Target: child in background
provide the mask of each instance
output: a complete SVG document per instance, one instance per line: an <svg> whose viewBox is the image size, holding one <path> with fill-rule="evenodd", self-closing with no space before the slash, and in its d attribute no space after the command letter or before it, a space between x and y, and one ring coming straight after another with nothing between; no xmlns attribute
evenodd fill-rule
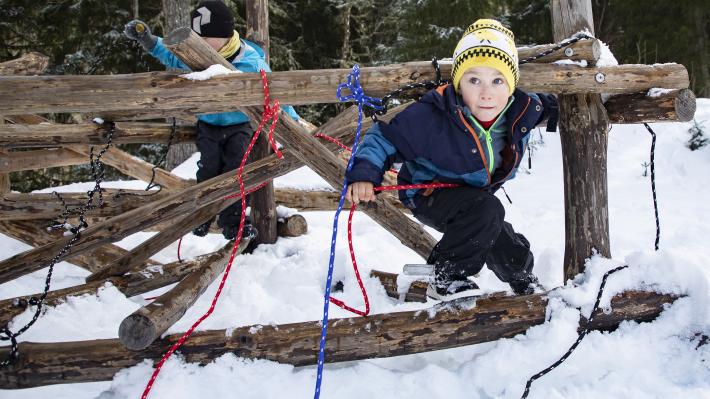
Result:
<svg viewBox="0 0 710 399"><path fill-rule="evenodd" d="M516 294L532 294L538 280L532 272L534 261L528 240L504 220L505 209L494 193L506 181L513 178L525 151L531 130L549 117L548 130L554 131L557 117L556 99L550 95L526 93L516 88L519 76L518 59L513 33L495 20L481 18L468 27L455 49L451 83L432 90L395 117L390 123L378 122L368 131L356 153L353 168L345 175L350 184L347 190L347 199L355 203L374 200L374 187L381 184L384 172L395 162L403 164L398 175L398 184L419 184L436 182L461 184L456 188L401 190L398 197L419 221L444 234L427 259L427 264L433 265L434 277L426 292L431 298L440 299L446 295L479 287L470 278L478 273L485 263L501 281L507 282Z"/></svg>
<svg viewBox="0 0 710 399"><path fill-rule="evenodd" d="M239 111L223 113L199 115L196 129L197 133L196 144L201 156L196 175L198 183L232 170L238 167L245 153L253 132L247 116ZM222 1L202 1L191 14L191 28L222 56L242 72L257 72L262 69L267 72L271 71L264 58L264 51L254 43L241 39L234 27L234 19L231 10ZM133 20L125 26L124 34L139 43L147 51L167 67L177 68L189 70L189 67L182 62L164 46L160 37L152 35L146 24L138 20ZM221 211L217 223L222 229L225 239L234 240L239 226L242 202L238 201ZM244 237L256 238L257 232L247 217L243 233ZM214 218L193 230L193 235L206 236ZM292 107L286 106L284 110L295 120L299 118Z"/></svg>

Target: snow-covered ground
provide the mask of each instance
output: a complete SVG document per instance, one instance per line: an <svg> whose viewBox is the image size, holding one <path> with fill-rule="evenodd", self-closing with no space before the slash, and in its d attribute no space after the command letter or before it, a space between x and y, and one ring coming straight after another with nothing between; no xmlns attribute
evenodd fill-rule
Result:
<svg viewBox="0 0 710 399"><path fill-rule="evenodd" d="M400 357L325 365L323 398L520 398L527 379L559 358L575 340L579 316L590 312L604 271L625 263L631 267L610 276L601 306L607 306L613 293L635 288L684 294L653 323L624 322L616 332L591 332L565 363L533 384L530 398L710 398L710 344L700 345L697 334L709 335L710 230L704 217L710 217L710 146L692 153L686 146L690 123L652 124L657 133L656 168L661 227L660 251L654 251L655 225L649 176L643 176L643 164L649 160L651 137L642 125L615 125L610 135L608 160L609 204L612 259L596 257L589 261L586 273L575 278L575 284L552 293L547 322L513 338L468 347ZM200 326L201 330L260 324L276 324L321 319L333 212L304 213L310 226L307 236L281 239L274 245L262 245L251 255L238 256L215 312ZM534 141L545 140L534 150L532 170L521 170L516 179L505 186L514 204L510 204L500 192L508 221L529 238L536 258L536 272L547 289L563 285L564 230L562 164L558 133L534 133ZM186 363L175 355L166 363L150 395L154 398L307 398L313 395L316 367L300 367L225 355L204 367ZM95 295L76 297L48 311L19 341L53 342L117 337L119 322L157 292L128 299L109 285ZM113 381L0 392L0 398L68 398L138 398L152 372L152 362L147 361L118 373ZM419 263L423 260L363 214L357 214L354 221L355 246L362 275L367 277L370 269L398 272L404 263ZM343 214L334 278L345 280L346 292L336 295L352 304L362 304L349 261L345 231L347 215ZM387 297L377 280L364 278L374 314L428 307L434 304L402 304ZM46 271L40 271L0 286L0 299L41 291ZM189 235L183 239L182 254L184 258L216 250L226 243L219 234L201 238ZM276 180L277 187L325 188L326 183L304 168ZM208 307L217 287L215 282L169 333L185 331ZM88 272L64 262L56 267L53 289L80 284ZM2 260L30 248L0 234ZM484 293L508 288L485 269L478 281ZM700 98L696 117L710 133L710 100ZM177 242L153 257L160 262L175 261ZM150 236L142 232L117 243L131 249ZM179 175L194 177L195 157L175 170ZM104 183L105 187L144 188L144 182ZM12 321L13 330L25 324L31 317L29 310ZM88 183L64 187L63 191L81 191L93 186ZM330 318L353 316L331 305Z"/></svg>

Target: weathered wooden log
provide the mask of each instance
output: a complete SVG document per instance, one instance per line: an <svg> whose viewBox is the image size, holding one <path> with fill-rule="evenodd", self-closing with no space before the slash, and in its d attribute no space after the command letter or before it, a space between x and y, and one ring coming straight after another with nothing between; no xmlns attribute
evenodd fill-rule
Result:
<svg viewBox="0 0 710 399"><path fill-rule="evenodd" d="M212 53L207 50L212 48L198 35L190 27L182 27L171 31L165 38L163 42L167 48L193 70L199 70L206 69L206 67L196 68L195 65L201 65L204 59L208 59ZM214 57L210 59L215 64L223 66L228 69L234 70L233 65L223 57Z"/></svg>
<svg viewBox="0 0 710 399"><path fill-rule="evenodd" d="M17 59L3 62L0 63L0 75L37 75L43 73L47 68L49 61L49 57L37 52L30 52Z"/></svg>
<svg viewBox="0 0 710 399"><path fill-rule="evenodd" d="M29 148L52 147L75 145L105 145L107 140L107 131L103 125L92 124L25 124L28 122L16 122L24 124L7 124L0 127L0 147L11 149L16 148ZM112 137L112 143L117 144L158 143L167 144L171 133L172 125L163 123L115 122L116 127ZM184 142L195 142L195 126L176 126L176 131L173 139L173 143ZM17 118L7 117L11 121Z"/></svg>
<svg viewBox="0 0 710 399"><path fill-rule="evenodd" d="M612 96L605 104L610 122L620 124L626 123L675 122L686 122L692 120L696 110L696 99L694 93L689 89L664 91L654 96L647 93L638 93Z"/></svg>
<svg viewBox="0 0 710 399"><path fill-rule="evenodd" d="M72 150L64 148L58 148L56 149L47 149L26 151L0 152L0 173L16 172L18 171L44 169L44 168L65 166L78 165L88 163L89 158Z"/></svg>
<svg viewBox="0 0 710 399"><path fill-rule="evenodd" d="M64 207L56 195L47 193L8 193L0 197L0 220L32 220L56 218L64 212ZM87 211L84 216L93 217L111 217L166 197L169 191L159 191L103 189L104 200L101 205ZM69 209L68 216L73 217L77 216L81 207L86 204L87 196L85 192L79 193L59 193Z"/></svg>
<svg viewBox="0 0 710 399"><path fill-rule="evenodd" d="M405 355L487 342L522 334L530 327L545 323L547 294L536 294L531 296L487 297L470 297L442 303L428 309L373 315L366 317L335 319L329 321L329 339L326 345L325 361L330 363ZM54 384L110 380L118 370L135 365L146 359L159 359L164 353L182 334L176 334L157 341L143 351L131 351L124 348L117 338L80 342L48 343L20 343L18 360L0 374L0 389L15 389ZM300 366L317 364L321 327L318 321L271 326L263 325L241 327L236 329L196 332L178 351L187 362L207 363L226 353L233 353L238 357L263 359ZM654 320L678 295L630 291L613 297L610 311L599 310L589 328L604 330L614 329L623 320L647 321ZM7 358L7 348L3 346L1 358Z"/></svg>
<svg viewBox="0 0 710 399"><path fill-rule="evenodd" d="M574 43L545 56L530 62L539 63L546 63L563 60L578 61L587 61L588 65L596 65L601 55L601 45L597 39L590 40L586 39ZM556 44L546 44L527 47L518 47L518 59L523 60L529 57L535 56L556 46Z"/></svg>
<svg viewBox="0 0 710 399"><path fill-rule="evenodd" d="M65 301L67 297L85 294L93 294L107 283L112 285L129 297L145 293L180 281L187 275L201 269L207 264L216 261L232 251L233 244L229 243L220 250L188 260L178 261L163 265L156 265L149 267L138 273L130 273L123 276L110 278L106 280L88 283L49 292L45 302L45 306L55 306ZM0 326L4 326L16 316L25 311L31 298L39 298L42 293L37 293L8 299L0 300Z"/></svg>
<svg viewBox="0 0 710 399"><path fill-rule="evenodd" d="M53 76L20 77L16 76L0 77L0 89L4 94L0 99L0 114L68 112L84 112L139 111L153 113L157 111L208 113L231 111L234 107L258 106L263 103L261 76L257 73L228 74L197 82L170 73L153 72L127 75ZM520 66L521 76L519 87L523 90L566 94L587 93L629 93L645 91L653 87L676 89L688 88L689 82L687 70L682 65L674 64L648 65L628 65L584 68L572 65L540 64L525 64ZM279 98L281 103L295 105L338 102L335 93L338 85L346 80L349 69L275 72L269 74L271 98ZM404 84L435 79L430 62L413 62L379 67L361 68L361 82L365 93L371 96L382 96ZM450 74L451 64L441 64L443 76Z"/></svg>
<svg viewBox="0 0 710 399"><path fill-rule="evenodd" d="M152 181L169 190L178 190L192 185L185 180L165 170L131 155L126 152L114 147L110 147L103 155L101 159L102 162L115 168L121 172L127 175L146 182ZM86 156L87 161L89 156L89 151L83 148L76 146L71 146L70 149ZM153 169L155 173L153 178Z"/></svg>
<svg viewBox="0 0 710 399"><path fill-rule="evenodd" d="M301 215L295 214L285 218L278 220L277 228L278 236L283 237L297 237L302 235L307 232L308 226L306 219Z"/></svg>
<svg viewBox="0 0 710 399"><path fill-rule="evenodd" d="M222 257L212 262L206 263L199 269L189 274L171 290L161 295L151 303L142 307L124 319L120 324L118 333L119 339L126 348L132 350L143 350L151 344L184 315L188 308L192 306L212 282L224 271L232 254L224 252ZM236 253L240 253L246 248L250 241L249 237L242 239Z"/></svg>
<svg viewBox="0 0 710 399"><path fill-rule="evenodd" d="M92 226L85 230L72 248L71 253L60 256L61 260L80 254L108 243L116 242L136 232L145 230L163 221L184 213L191 212L234 193L235 189L233 172L229 172L138 208ZM44 265L44 261L58 252L71 239L67 237L35 249L19 254L0 262L0 284L25 274L41 269ZM304 165L287 150L282 151L284 158L280 160L274 155L248 165L244 169L245 190L249 190L265 181L282 175ZM357 111L342 112L337 118L347 124L353 124L357 116ZM352 140L354 132L350 131L334 137L346 140ZM403 110L402 106L389 111L384 120L392 117ZM328 142L326 146L333 150L338 146ZM370 125L372 121L367 120L363 122L364 129ZM322 132L319 127L316 133Z"/></svg>
<svg viewBox="0 0 710 399"><path fill-rule="evenodd" d="M609 239L607 173L608 118L600 96L596 94L577 94L558 96L560 114L559 127L563 157L564 195L565 211L565 244L564 277L565 281L584 271L585 260L595 251L605 257L611 257ZM564 0L552 0L551 5L554 37L557 42L587 28L593 33L593 26L591 0L580 1Z"/></svg>
<svg viewBox="0 0 710 399"><path fill-rule="evenodd" d="M46 220L18 221L14 221L0 220L0 232L34 247L40 247L55 242L63 237L64 230L47 231L47 227L50 221ZM78 254L71 259L71 263L83 268L91 272L97 271L105 265L110 263L115 259L125 255L128 251L112 244L108 244L93 249L82 254ZM143 267L160 266L159 262L148 260L144 262ZM44 261L48 262L51 256L46 256ZM47 266L45 264L40 267Z"/></svg>
<svg viewBox="0 0 710 399"><path fill-rule="evenodd" d="M216 201L192 213L185 214L168 228L145 241L121 257L110 264L95 272L86 278L87 282L102 280L112 276L119 276L134 269L145 261L201 224L213 217L226 206L220 201Z"/></svg>

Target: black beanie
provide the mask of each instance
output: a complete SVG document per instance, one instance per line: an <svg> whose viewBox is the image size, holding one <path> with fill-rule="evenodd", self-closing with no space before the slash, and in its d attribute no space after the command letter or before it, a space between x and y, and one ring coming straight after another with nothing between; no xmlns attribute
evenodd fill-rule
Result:
<svg viewBox="0 0 710 399"><path fill-rule="evenodd" d="M192 24L192 29L201 36L204 37L230 38L233 34L234 28L234 19L231 11L228 6L221 1L215 0L209 1L202 1L191 14Z"/></svg>

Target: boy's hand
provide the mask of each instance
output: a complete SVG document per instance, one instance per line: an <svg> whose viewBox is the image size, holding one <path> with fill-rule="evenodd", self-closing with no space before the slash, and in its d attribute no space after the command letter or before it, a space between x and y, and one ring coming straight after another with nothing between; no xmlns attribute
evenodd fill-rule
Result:
<svg viewBox="0 0 710 399"><path fill-rule="evenodd" d="M346 198L349 202L357 204L361 201L366 202L375 201L374 184L370 182L356 182L349 185L346 192Z"/></svg>
<svg viewBox="0 0 710 399"><path fill-rule="evenodd" d="M152 50L157 42L157 37L151 34L150 29L146 23L140 20L133 20L126 24L124 30L124 35L133 40L137 41L142 47L148 51Z"/></svg>

